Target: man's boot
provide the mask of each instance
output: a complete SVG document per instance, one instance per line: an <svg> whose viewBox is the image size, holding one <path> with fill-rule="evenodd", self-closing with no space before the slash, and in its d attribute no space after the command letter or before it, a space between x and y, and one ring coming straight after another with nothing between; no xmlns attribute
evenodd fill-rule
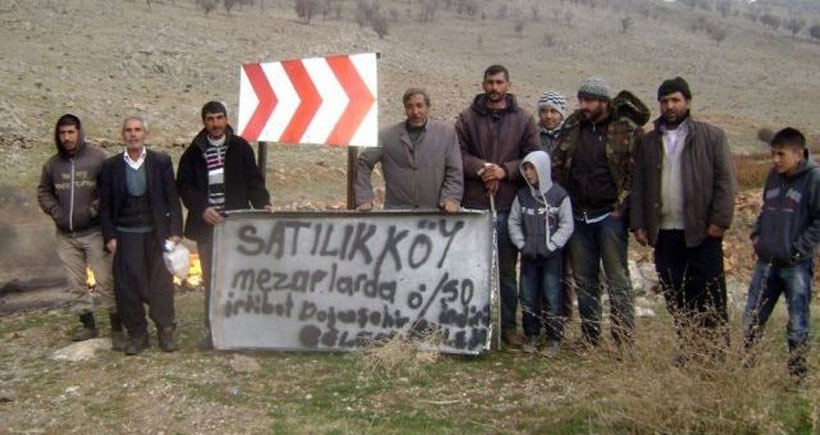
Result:
<svg viewBox="0 0 820 435"><path fill-rule="evenodd" d="M143 332L143 333L129 337L129 339L124 351L125 355L136 355L140 353L149 347L149 338L147 333Z"/></svg>
<svg viewBox="0 0 820 435"><path fill-rule="evenodd" d="M88 312L79 316L79 319L82 324L82 326L72 334L71 341L83 341L97 337L98 333L93 312Z"/></svg>
<svg viewBox="0 0 820 435"><path fill-rule="evenodd" d="M175 330L175 325L165 327L159 327L157 332L158 334L158 343L161 350L165 352L173 352L177 350L177 346L175 340L174 334Z"/></svg>
<svg viewBox="0 0 820 435"><path fill-rule="evenodd" d="M117 312L110 312L109 317L111 329L111 333L112 351L124 351L127 345L128 340L123 328L121 320Z"/></svg>

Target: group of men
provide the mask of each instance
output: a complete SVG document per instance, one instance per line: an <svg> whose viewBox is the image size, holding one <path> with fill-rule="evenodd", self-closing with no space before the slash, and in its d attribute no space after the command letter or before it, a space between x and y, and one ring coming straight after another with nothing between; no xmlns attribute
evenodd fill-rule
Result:
<svg viewBox="0 0 820 435"><path fill-rule="evenodd" d="M617 348L629 352L634 342L635 310L627 256L628 235L631 230L638 244L652 246L661 287L679 339L674 364L684 364L695 355L719 355L728 345L727 311L722 239L733 218L736 183L730 148L722 129L695 119L691 112L692 96L688 83L679 77L663 81L657 93L660 115L646 135L642 127L650 120L650 109L628 90L615 94L603 78L584 79L577 92L578 108L570 114L566 98L555 90L544 93L537 104L537 121L517 104L506 67L494 64L484 71L482 90L452 125L430 118L431 100L422 88L408 88L402 99L407 119L379 132L380 147L364 150L359 157L355 189L357 210L372 210L375 196L370 174L380 162L386 185L385 209L438 209L451 215L463 208L495 211L502 339L510 348L525 345L516 321L519 298L517 274L518 249L509 236L508 220L519 189L531 181L524 168L529 160L549 163L537 173L547 185L559 184L571 203L570 224L562 227L571 233L562 256L565 267L560 291L566 296L576 293L584 346L601 345L602 291L608 291L612 337ZM172 275L163 267L162 252L186 237L197 242L204 271L211 271L211 227L222 222L224 211L251 208L272 210L269 195L249 144L230 129L225 106L211 101L202 108L203 129L181 156L176 179L169 156L146 149L147 125L138 116L126 119L121 132L126 151L111 158L84 141L79 118L70 114L60 118L54 131L58 153L45 164L37 194L42 208L56 222L58 251L79 301L76 305L82 326L72 338L82 340L97 336L93 305L84 289L86 266L95 273L111 323L113 347L134 355L149 346L143 303L148 303L162 351L175 351ZM778 185L766 186L766 204L785 195L793 209L782 212L803 220L785 227L788 234L770 235L766 222L788 220L775 212L777 203L763 212L753 235L756 251L761 254L744 319L745 343L751 348L781 290L796 313L789 325L789 344L795 355L790 364L791 371L804 374L810 282L812 250L820 240L820 179L805 151L805 137L786 128L771 144L776 168L787 186L799 174L801 182L789 191ZM790 251L777 258L767 244L779 237ZM206 273L205 317L208 330L210 284ZM530 315L542 315L537 300L524 304ZM183 234L180 198L189 212ZM565 296L561 316L569 316L572 305ZM525 158L533 152L546 152L547 157Z"/></svg>
<svg viewBox="0 0 820 435"><path fill-rule="evenodd" d="M144 303L149 307L148 317L155 323L159 348L167 352L176 351L173 277L164 263L163 252L172 250L184 236L196 242L204 270L210 270L212 251L210 227L222 222L224 211L253 208L272 210L270 198L250 145L230 129L225 106L212 100L202 108L203 128L183 154L175 177L172 163L169 155L146 148L148 129L145 121L138 117L127 117L122 126L123 152L107 158L104 152L85 141L80 119L70 113L61 117L54 128L57 153L44 164L38 190L38 199L41 207L55 222L57 229L57 251L65 269L81 325L72 335L72 340L79 341L98 337L93 298L86 288L86 267L94 273L102 305L108 312L111 330L112 348L128 355L137 355L150 345ZM184 232L180 198L188 211ZM206 291L205 319L208 327L208 295ZM209 275L205 274L205 288L210 290ZM203 341L210 344L210 333Z"/></svg>
<svg viewBox="0 0 820 435"><path fill-rule="evenodd" d="M613 342L628 353L634 342L635 310L627 257L628 235L631 230L638 244L652 246L661 288L678 336L678 347L672 363L680 365L697 356L718 357L729 345L726 287L723 258L723 235L732 223L737 185L728 141L721 128L700 121L691 114L692 94L687 82L679 77L663 81L657 93L660 114L647 134L642 128L650 119L650 110L633 94L624 90L615 95L605 80L595 76L583 81L577 91L578 109L569 114L566 98L556 91L544 92L537 105L537 121L519 106L512 93L508 69L496 64L484 70L483 90L458 117L454 127L429 118L430 98L423 89L409 88L403 98L407 119L381 131L379 147L360 154L356 187L357 209L371 210L374 196L370 176L375 164L381 161L386 190L385 209L439 209L451 214L461 207L496 211L497 263L500 277L500 334L509 347L527 346L518 330L516 316L519 294L516 270L518 251L508 235L508 219L518 188L524 185L522 159L537 150L545 151L551 158L552 180L566 188L572 207L573 229L564 256L565 272L561 291L566 296L576 292L584 345L594 347L601 343L601 292L608 291ZM801 321L789 323L789 344L797 356L792 373L805 369L808 308L803 288ZM745 344L750 348L775 301L755 296L745 311ZM800 270L811 270L811 249L820 238L800 241ZM768 281L791 299L796 279L777 281ZM764 273L753 282L750 294L759 295ZM806 157L801 170L815 176L811 162ZM817 211L820 220L820 200L804 206ZM572 304L565 297L563 315L568 317ZM802 153L799 140L791 139L798 153ZM760 257L760 264L769 264L773 259Z"/></svg>

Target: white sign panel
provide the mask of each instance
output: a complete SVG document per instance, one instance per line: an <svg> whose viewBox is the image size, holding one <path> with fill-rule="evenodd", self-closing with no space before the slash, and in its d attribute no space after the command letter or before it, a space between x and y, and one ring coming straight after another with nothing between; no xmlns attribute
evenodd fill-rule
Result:
<svg viewBox="0 0 820 435"><path fill-rule="evenodd" d="M348 350L397 335L424 336L432 333L441 352L473 354L489 349L491 300L492 222L489 213L473 212L459 214L382 212L296 213L233 213L215 231L212 297L210 314L214 346L218 349Z"/></svg>

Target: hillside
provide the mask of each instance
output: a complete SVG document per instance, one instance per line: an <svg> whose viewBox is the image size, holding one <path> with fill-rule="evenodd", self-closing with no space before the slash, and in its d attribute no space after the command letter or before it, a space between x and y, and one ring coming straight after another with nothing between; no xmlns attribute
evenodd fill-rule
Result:
<svg viewBox="0 0 820 435"><path fill-rule="evenodd" d="M227 14L221 7L206 15L191 1L159 2L79 0L4 0L0 15L2 44L0 51L0 105L7 115L0 125L1 131L36 141L49 141L54 118L70 110L85 118L90 136L116 140L122 116L135 113L148 118L156 143L185 142L199 129L198 110L203 102L213 98L223 100L236 110L240 62L280 60L329 54L374 51L381 52L379 85L382 125L401 118L400 95L410 83L430 89L438 118L452 119L479 90L482 69L491 63L504 63L512 72L513 89L525 107L532 108L540 91L554 87L572 96L580 80L590 75L604 75L614 88L630 88L654 108L654 92L662 78L683 75L692 85L697 113L726 127L737 146L751 146L757 127L791 124L817 133L815 105L820 90L811 84L820 82L820 46L804 34L795 39L781 29L777 32L739 17L727 17L674 3L627 0L606 2L592 9L586 2L555 0L509 2L504 20L498 17L507 2L480 2L481 11L472 18L445 10L442 3L431 22L418 21L419 2L379 2L384 15L393 10L398 21L390 22L389 34L382 40L369 28L355 24L355 2L342 2L342 20L316 18L308 25L299 22L290 1L270 1ZM701 15L727 28L728 37L718 45L703 32L691 31L692 23ZM629 16L634 23L623 33L621 19ZM532 21L532 3L539 6L539 21ZM515 31L515 22L526 19L520 35Z"/></svg>

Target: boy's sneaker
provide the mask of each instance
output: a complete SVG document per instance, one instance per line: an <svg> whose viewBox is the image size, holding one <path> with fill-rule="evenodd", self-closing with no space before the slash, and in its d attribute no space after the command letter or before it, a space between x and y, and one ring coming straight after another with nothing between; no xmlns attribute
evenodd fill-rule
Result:
<svg viewBox="0 0 820 435"><path fill-rule="evenodd" d="M538 341L538 336L528 336L524 344L521 346L522 352L530 354L536 353L537 349Z"/></svg>
<svg viewBox="0 0 820 435"><path fill-rule="evenodd" d="M548 340L547 344L540 350L539 355L549 358L554 358L558 356L559 351L560 347L560 342L553 340Z"/></svg>

